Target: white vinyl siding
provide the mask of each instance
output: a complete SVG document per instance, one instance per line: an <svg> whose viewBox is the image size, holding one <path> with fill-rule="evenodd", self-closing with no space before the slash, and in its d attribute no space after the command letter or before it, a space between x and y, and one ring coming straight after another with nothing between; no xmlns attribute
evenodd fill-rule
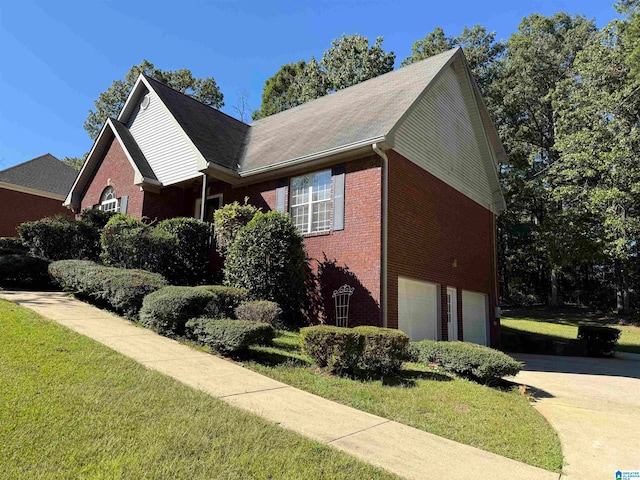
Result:
<svg viewBox="0 0 640 480"><path fill-rule="evenodd" d="M189 143L184 134L159 99L154 93L150 93L150 102L145 111L136 106L135 112L130 119L127 125L131 133L158 179L164 185L169 185L201 175L197 169L197 155L195 150Z"/></svg>
<svg viewBox="0 0 640 480"><path fill-rule="evenodd" d="M488 325L487 319L488 305L487 295L485 294L463 290L462 295L463 337L464 341L484 345L488 345L488 337L487 333Z"/></svg>
<svg viewBox="0 0 640 480"><path fill-rule="evenodd" d="M492 163L494 158L489 150L480 118L471 89L466 83L462 84L453 67L448 67L441 74L429 91L398 128L395 138L395 149L402 155L484 207L493 209L493 192L498 190Z"/></svg>
<svg viewBox="0 0 640 480"><path fill-rule="evenodd" d="M411 279L403 277L398 277L398 329L404 332L410 337L412 341L429 340L438 340L437 328L438 318L438 289L436 284Z"/></svg>

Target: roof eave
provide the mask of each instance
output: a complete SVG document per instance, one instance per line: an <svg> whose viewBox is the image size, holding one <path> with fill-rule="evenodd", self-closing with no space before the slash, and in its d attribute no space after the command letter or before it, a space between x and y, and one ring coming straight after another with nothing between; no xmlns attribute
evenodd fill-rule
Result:
<svg viewBox="0 0 640 480"><path fill-rule="evenodd" d="M0 187L5 189L22 193L34 195L56 200L64 201L65 199L64 195L33 188L2 181L0 181Z"/></svg>

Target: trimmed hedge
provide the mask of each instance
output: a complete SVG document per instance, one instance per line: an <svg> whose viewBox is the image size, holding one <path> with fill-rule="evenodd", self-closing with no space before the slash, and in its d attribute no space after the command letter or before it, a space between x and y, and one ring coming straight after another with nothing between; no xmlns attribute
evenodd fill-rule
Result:
<svg viewBox="0 0 640 480"><path fill-rule="evenodd" d="M104 211L98 208L86 208L81 212L80 217L81 220L97 229L98 231L102 231L102 230L108 222L116 213Z"/></svg>
<svg viewBox="0 0 640 480"><path fill-rule="evenodd" d="M28 249L23 243L21 239L16 237L0 237L0 255L23 255L28 253Z"/></svg>
<svg viewBox="0 0 640 480"><path fill-rule="evenodd" d="M209 310L211 318L235 318L235 310L239 305L247 300L249 292L245 289L218 285L204 285L197 288L210 292L213 296L212 300L209 306Z"/></svg>
<svg viewBox="0 0 640 480"><path fill-rule="evenodd" d="M352 329L333 326L320 325L300 329L301 345L302 352L312 358L319 367L328 369L332 372L339 374L352 373L357 369L364 347L364 336Z"/></svg>
<svg viewBox="0 0 640 480"><path fill-rule="evenodd" d="M404 361L409 359L409 349L410 339L404 332L394 329L381 328L370 326L360 326L352 329L362 336L364 340L362 353L359 362L358 367L365 371L381 375L392 375L397 374L400 370Z"/></svg>
<svg viewBox="0 0 640 480"><path fill-rule="evenodd" d="M9 288L20 288L41 289L45 290L50 289L52 285L48 272L49 261L44 259L20 254L9 254L7 255L0 255L0 287Z"/></svg>
<svg viewBox="0 0 640 480"><path fill-rule="evenodd" d="M229 319L196 318L188 321L186 325L186 329L190 337L199 342L210 347L223 355L228 355L242 350L252 345L261 344L269 344L275 335L274 329L269 325L264 323Z"/></svg>
<svg viewBox="0 0 640 480"><path fill-rule="evenodd" d="M280 327L282 325L281 320L282 310L277 303L265 300L258 300L256 301L251 301L240 304L235 310L235 314L238 319L258 322L267 323L276 328Z"/></svg>
<svg viewBox="0 0 640 480"><path fill-rule="evenodd" d="M578 341L586 343L586 352L588 356L603 357L613 356L621 334L620 330L615 328L602 326L578 326Z"/></svg>
<svg viewBox="0 0 640 480"><path fill-rule="evenodd" d="M205 290L192 287L167 286L149 294L144 299L139 314L140 322L145 326L159 333L169 336L176 336L184 334L186 322L190 319L197 317L207 316L207 307L214 298L213 294Z"/></svg>
<svg viewBox="0 0 640 480"><path fill-rule="evenodd" d="M97 228L82 221L78 221L62 215L52 216L36 221L22 223L18 228L21 240L28 248L31 255L48 259L52 261L67 259L85 259L94 260L98 259L100 250L99 237L99 232Z"/></svg>
<svg viewBox="0 0 640 480"><path fill-rule="evenodd" d="M503 376L512 376L517 374L524 364L499 351L486 347L469 343L459 342L440 342L427 340L411 344L416 351L420 362L425 364L436 363L440 365L444 371L487 384L493 384L500 381Z"/></svg>
<svg viewBox="0 0 640 480"><path fill-rule="evenodd" d="M501 350L513 353L527 353L566 356L587 356L587 346L585 342L575 339L570 339L551 336L535 333L516 330L506 327L502 327L500 343Z"/></svg>
<svg viewBox="0 0 640 480"><path fill-rule="evenodd" d="M141 307L145 296L167 285L166 281L161 275L141 270L125 269L103 266L90 261L72 260L55 261L49 265L49 273L53 278L63 289L77 294L101 305L105 305L129 318L135 319Z"/></svg>

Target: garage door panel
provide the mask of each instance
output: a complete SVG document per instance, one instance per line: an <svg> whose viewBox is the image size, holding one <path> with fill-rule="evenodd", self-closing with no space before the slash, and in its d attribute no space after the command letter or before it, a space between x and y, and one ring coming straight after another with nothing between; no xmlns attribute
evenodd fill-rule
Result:
<svg viewBox="0 0 640 480"><path fill-rule="evenodd" d="M437 285L427 282L419 281L403 277L399 277L398 282L398 329L408 334L412 341L418 341L426 339L437 340Z"/></svg>
<svg viewBox="0 0 640 480"><path fill-rule="evenodd" d="M475 343L482 345L488 345L488 326L487 315L488 309L487 304L488 298L486 294L468 291L462 291L463 323L463 338L465 342Z"/></svg>

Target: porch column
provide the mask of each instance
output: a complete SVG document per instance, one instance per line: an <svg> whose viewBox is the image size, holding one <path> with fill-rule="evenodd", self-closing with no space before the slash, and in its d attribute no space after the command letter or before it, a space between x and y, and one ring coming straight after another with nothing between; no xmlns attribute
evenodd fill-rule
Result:
<svg viewBox="0 0 640 480"><path fill-rule="evenodd" d="M206 208L207 198L208 178L207 174L203 172L202 177L201 202L200 207L200 220L205 222Z"/></svg>

